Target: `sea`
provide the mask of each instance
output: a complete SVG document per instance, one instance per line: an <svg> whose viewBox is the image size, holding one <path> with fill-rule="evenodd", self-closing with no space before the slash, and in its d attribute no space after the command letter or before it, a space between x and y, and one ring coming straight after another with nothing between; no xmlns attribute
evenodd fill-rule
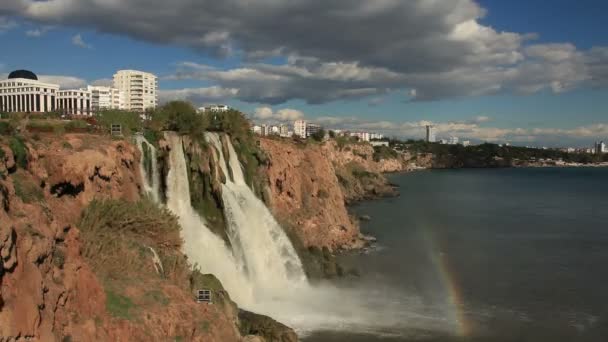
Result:
<svg viewBox="0 0 608 342"><path fill-rule="evenodd" d="M482 169L430 170L390 176L390 181L399 186L400 197L363 202L351 208L356 216L370 216L370 221L362 221L362 231L377 238L375 245L366 251L342 256L340 262L355 275L331 282L344 293L354 293L367 304L344 314L343 323L308 332L303 337L304 342L361 341L476 341L533 342L608 341L608 168L523 168L519 169ZM351 300L346 295L341 301L345 306ZM365 323L352 317L368 318Z"/></svg>

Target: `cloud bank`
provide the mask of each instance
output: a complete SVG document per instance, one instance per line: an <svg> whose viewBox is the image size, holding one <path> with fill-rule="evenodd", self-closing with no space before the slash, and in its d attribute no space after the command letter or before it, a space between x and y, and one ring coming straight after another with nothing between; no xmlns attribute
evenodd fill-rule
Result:
<svg viewBox="0 0 608 342"><path fill-rule="evenodd" d="M244 65L233 69L217 70L192 63L182 63L173 77L210 80L221 88L238 90L233 97L250 102L276 104L296 99L317 103L353 98L369 97L376 100L389 91L405 90L410 100L421 101L502 93L528 94L543 91L564 92L580 87L605 87L608 79L608 47L597 46L587 50L580 50L570 43L550 44L534 44L535 34L500 31L480 23L486 11L473 0L436 1L432 0L299 0L285 1L263 0L149 0L143 7L140 0L105 1L85 0L4 0L0 5L0 14L20 17L44 25L71 25L122 35L150 42L185 46L220 57L233 56L245 61ZM264 62L269 58L285 61L281 64Z"/></svg>

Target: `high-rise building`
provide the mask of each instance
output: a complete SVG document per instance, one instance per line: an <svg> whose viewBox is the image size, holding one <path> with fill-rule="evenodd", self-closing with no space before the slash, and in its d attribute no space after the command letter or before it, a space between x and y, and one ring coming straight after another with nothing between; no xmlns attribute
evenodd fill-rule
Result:
<svg viewBox="0 0 608 342"><path fill-rule="evenodd" d="M309 137L320 131L323 128L319 125L315 124L307 124L306 127L306 137Z"/></svg>
<svg viewBox="0 0 608 342"><path fill-rule="evenodd" d="M434 126L430 125L427 125L426 128L426 142L436 142L436 135L435 131Z"/></svg>
<svg viewBox="0 0 608 342"><path fill-rule="evenodd" d="M91 93L91 103L92 111L95 112L111 109L126 109L126 96L125 92L124 92L112 87L94 86L88 86L87 88Z"/></svg>
<svg viewBox="0 0 608 342"><path fill-rule="evenodd" d="M125 109L127 110L144 113L148 109L152 109L156 108L158 102L157 97L158 86L157 77L153 74L145 72L133 70L119 70L114 76L114 88L124 92L125 96Z"/></svg>
<svg viewBox="0 0 608 342"><path fill-rule="evenodd" d="M306 138L307 136L307 122L303 120L298 120L294 122L294 134L302 138Z"/></svg>
<svg viewBox="0 0 608 342"><path fill-rule="evenodd" d="M606 148L606 144L602 141L598 142L596 142L595 147L595 154L600 154L608 152Z"/></svg>
<svg viewBox="0 0 608 342"><path fill-rule="evenodd" d="M459 138L454 136L451 136L448 141L448 144L453 145L457 145L459 142Z"/></svg>
<svg viewBox="0 0 608 342"><path fill-rule="evenodd" d="M289 129L288 125L284 124L281 124L279 127L279 135L282 137L288 137L289 135Z"/></svg>
<svg viewBox="0 0 608 342"><path fill-rule="evenodd" d="M48 112L56 110L56 97L59 89L59 85L40 82L35 74L30 71L24 70L18 70L10 73L7 80L0 81L0 111L7 112Z"/></svg>

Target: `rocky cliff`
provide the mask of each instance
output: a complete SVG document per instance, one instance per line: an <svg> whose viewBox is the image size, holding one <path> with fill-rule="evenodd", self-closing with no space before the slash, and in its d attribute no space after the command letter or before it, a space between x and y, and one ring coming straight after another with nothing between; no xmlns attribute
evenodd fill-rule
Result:
<svg viewBox="0 0 608 342"><path fill-rule="evenodd" d="M261 149L268 155L267 177L271 194L269 204L279 220L289 227L305 247L313 247L326 248L330 251L363 247L367 241L360 233L356 219L349 216L346 204L353 201L375 196L394 195L395 191L382 174L384 172L397 172L405 169L405 162L401 157L388 159L374 160L374 149L368 144L350 144L340 147L333 139L320 144L296 142L289 139L261 138Z"/></svg>
<svg viewBox="0 0 608 342"><path fill-rule="evenodd" d="M51 341L159 341L163 340L214 341L239 341L243 339L239 328L247 327L246 333L269 330L256 329L256 322L240 322L238 309L213 276L192 272L181 250L178 231L160 233L151 228L158 226L176 226L175 218L140 199L139 151L126 141L113 141L106 137L91 135L71 135L57 136L50 134L27 139L15 137L0 137L0 341L30 340ZM213 289L214 306L194 302L193 290L201 287ZM271 332L288 342L297 339L291 330L285 327ZM244 318L255 317L263 321L263 317L251 314ZM256 340L250 335L246 340Z"/></svg>

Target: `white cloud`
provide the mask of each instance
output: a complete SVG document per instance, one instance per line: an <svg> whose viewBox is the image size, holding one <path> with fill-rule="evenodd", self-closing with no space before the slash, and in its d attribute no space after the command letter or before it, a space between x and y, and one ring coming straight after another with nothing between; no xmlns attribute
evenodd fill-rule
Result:
<svg viewBox="0 0 608 342"><path fill-rule="evenodd" d="M25 34L26 36L34 38L38 38L43 36L55 27L51 26L42 26L42 27L31 29L26 31Z"/></svg>
<svg viewBox="0 0 608 342"><path fill-rule="evenodd" d="M0 12L43 25L66 25L93 29L100 32L124 35L140 40L185 46L220 56L237 56L260 64L248 64L226 70L217 70L209 67L183 64L172 78L204 79L221 88L238 89L237 97L241 100L254 103L279 104L295 99L316 103L363 97L378 98L391 91L409 91L410 100L422 101L503 93L527 94L547 90L559 93L586 86L603 87L608 85L608 47L597 46L583 51L568 43L546 44L533 44L534 34L499 31L484 24L485 10L475 0L373 0L280 1L272 0L150 0L142 7L140 0L103 1L37 0L3 0L0 4ZM282 65L264 63L264 58L277 57L288 61ZM76 35L73 42L79 46L89 46L80 35Z"/></svg>
<svg viewBox="0 0 608 342"><path fill-rule="evenodd" d="M255 109L254 114L254 118L261 121L274 122L291 122L300 119L304 117L304 113L301 111L287 108L278 110L279 111L274 112L272 108L268 107L260 107Z"/></svg>
<svg viewBox="0 0 608 342"><path fill-rule="evenodd" d="M79 47L86 49L91 49L92 47L90 44L86 43L82 37L82 36L80 33L75 35L72 38L72 44Z"/></svg>
<svg viewBox="0 0 608 342"><path fill-rule="evenodd" d="M309 121L321 124L330 129L343 129L353 131L368 131L381 133L390 137L421 139L425 137L425 125L433 125L439 138L447 138L451 136L455 136L465 140L471 140L479 142L493 142L497 143L506 142L533 144L539 146L547 144L553 146L564 146L570 144L574 146L590 146L595 140L608 138L608 124L595 124L576 127L569 129L543 128L506 128L485 126L481 125L490 121L490 117L478 116L465 121L447 122L435 122L427 120L398 122L365 120L357 117L324 116L316 118L308 118Z"/></svg>
<svg viewBox="0 0 608 342"><path fill-rule="evenodd" d="M78 88L85 87L87 83L86 80L76 77L69 76L47 75L38 75L39 81L47 83L57 84L63 89L74 89Z"/></svg>
<svg viewBox="0 0 608 342"><path fill-rule="evenodd" d="M216 86L211 87L193 88L189 88L169 90L159 90L159 96L160 102L167 102L173 100L187 100L196 103L202 104L211 101L224 100L236 97L238 94L238 89L228 88L224 88Z"/></svg>
<svg viewBox="0 0 608 342"><path fill-rule="evenodd" d="M99 79L91 82L91 85L96 86L112 87L114 84L114 83L113 79Z"/></svg>

